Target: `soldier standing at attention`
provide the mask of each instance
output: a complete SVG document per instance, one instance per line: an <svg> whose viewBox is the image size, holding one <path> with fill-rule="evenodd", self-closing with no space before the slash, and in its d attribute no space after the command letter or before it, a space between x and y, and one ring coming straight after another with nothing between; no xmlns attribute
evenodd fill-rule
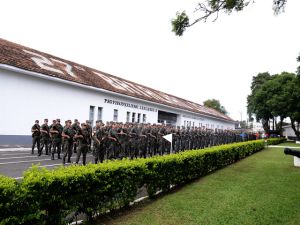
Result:
<svg viewBox="0 0 300 225"><path fill-rule="evenodd" d="M64 141L63 142L63 162L61 163L65 164L66 157L68 156L68 160L66 161L69 163L71 163L72 150L73 146L73 140L75 133L71 126L71 120L67 120L69 121L66 121L66 125L62 133L62 137Z"/></svg>
<svg viewBox="0 0 300 225"><path fill-rule="evenodd" d="M80 128L79 124L80 124L78 120L79 119L74 119L74 122L71 126L74 131L77 132L77 130L81 129ZM75 142L73 146L73 150L75 154L76 153L77 143Z"/></svg>
<svg viewBox="0 0 300 225"><path fill-rule="evenodd" d="M52 140L51 158L51 160L54 160L54 154L56 153L58 146L58 142L59 142L58 138L59 132L56 120L54 120L52 125L50 126L52 126L50 130L50 132Z"/></svg>
<svg viewBox="0 0 300 225"><path fill-rule="evenodd" d="M81 125L81 129L78 130L75 136L75 140L79 141L78 142L77 155L76 159L76 163L77 165L80 159L81 154L82 152L83 157L82 162L84 166L86 163L86 157L88 150L88 143L89 133L87 129L87 127L85 123L82 123Z"/></svg>
<svg viewBox="0 0 300 225"><path fill-rule="evenodd" d="M102 125L101 121L97 120L96 122L96 126L93 132L93 136L92 136L94 143L94 150L93 154L94 156L94 160L95 164L97 164L99 160L101 164L102 163L104 159L105 152L105 148L104 141L103 141L105 137L105 131L103 126Z"/></svg>
<svg viewBox="0 0 300 225"><path fill-rule="evenodd" d="M44 123L41 127L42 145L39 155L41 155L43 148L44 147L45 147L46 155L48 155L48 149L50 141L50 129L48 125L48 119L44 119Z"/></svg>
<svg viewBox="0 0 300 225"><path fill-rule="evenodd" d="M52 151L52 149L53 139L50 130L51 132L52 127L56 124L56 120L53 120L52 124L49 126L50 142L49 145L49 153L53 152Z"/></svg>
<svg viewBox="0 0 300 225"><path fill-rule="evenodd" d="M136 159L138 157L139 149L138 150L139 146L138 145L139 143L138 128L136 124L135 123L132 127L132 128L129 135L130 135L131 139L130 138L131 143L131 147L130 152L131 153L130 157L132 160L135 156Z"/></svg>
<svg viewBox="0 0 300 225"><path fill-rule="evenodd" d="M39 155L40 153L40 129L39 120L35 120L35 124L33 125L31 129L32 135L32 153L30 154L34 154L34 150L36 144L37 145L38 153Z"/></svg>
<svg viewBox="0 0 300 225"><path fill-rule="evenodd" d="M162 137L166 135L166 129L164 124L163 123L160 127L159 131L158 132L158 137L159 147L158 151L159 155L163 155L165 151L166 144L166 140Z"/></svg>
<svg viewBox="0 0 300 225"><path fill-rule="evenodd" d="M87 130L89 134L88 142L89 140L88 152L91 152L91 148L92 142L91 144L92 140L92 126L90 121L88 120L86 120L86 124Z"/></svg>
<svg viewBox="0 0 300 225"><path fill-rule="evenodd" d="M139 127L138 133L139 137L139 143L140 157L142 157L146 158L147 154L147 146L148 142L147 133L148 133L147 129L144 127L145 126L140 124Z"/></svg>
<svg viewBox="0 0 300 225"><path fill-rule="evenodd" d="M62 143L62 135L63 127L60 123L60 119L55 120L57 121L57 124L56 125L59 132L58 134L57 143L57 147L58 159L61 159L60 155L61 151Z"/></svg>
<svg viewBox="0 0 300 225"><path fill-rule="evenodd" d="M117 137L117 127L118 125L114 123L112 123L108 132L108 137L107 137L109 141L108 143L107 150L107 159L114 159L118 158L118 154L117 150L118 150L117 148L119 144L119 141Z"/></svg>

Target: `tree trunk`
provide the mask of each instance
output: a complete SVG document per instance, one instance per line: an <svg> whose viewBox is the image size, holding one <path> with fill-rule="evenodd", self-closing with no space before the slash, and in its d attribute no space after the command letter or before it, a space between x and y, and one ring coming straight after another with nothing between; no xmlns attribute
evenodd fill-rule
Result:
<svg viewBox="0 0 300 225"><path fill-rule="evenodd" d="M277 127L278 132L279 130L280 136L283 136L283 129L282 128L284 117L281 117L280 115L280 121Z"/></svg>
<svg viewBox="0 0 300 225"><path fill-rule="evenodd" d="M269 134L270 130L269 120L266 120L262 119L262 122L263 128L265 132L265 133Z"/></svg>

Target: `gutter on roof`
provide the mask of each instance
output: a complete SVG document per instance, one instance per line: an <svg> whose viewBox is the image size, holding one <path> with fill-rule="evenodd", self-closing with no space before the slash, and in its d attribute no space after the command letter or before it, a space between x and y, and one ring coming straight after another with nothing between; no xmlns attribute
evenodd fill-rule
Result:
<svg viewBox="0 0 300 225"><path fill-rule="evenodd" d="M204 114L197 113L186 110L179 108L177 108L170 106L150 101L126 95L111 91L100 88L89 86L75 82L66 80L35 72L23 69L9 65L0 63L0 69L3 69L14 72L21 73L35 77L66 84L73 86L80 87L82 88L113 95L120 97L127 98L137 101L143 101L151 104L165 107L177 110L177 111L180 110L185 112L194 114L200 116L208 117L219 120L227 122L234 122L232 121Z"/></svg>

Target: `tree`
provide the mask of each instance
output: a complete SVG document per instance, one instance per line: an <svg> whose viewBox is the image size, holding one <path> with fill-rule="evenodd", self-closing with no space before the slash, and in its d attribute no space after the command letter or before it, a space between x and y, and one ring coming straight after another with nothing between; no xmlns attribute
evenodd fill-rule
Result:
<svg viewBox="0 0 300 225"><path fill-rule="evenodd" d="M300 66L297 67L297 72L296 72L299 78L300 76ZM297 62L300 62L300 53L297 58Z"/></svg>
<svg viewBox="0 0 300 225"><path fill-rule="evenodd" d="M296 75L292 73L283 72L283 73L271 76L267 73L262 73L253 78L251 89L251 94L248 96L247 101L248 105L247 106L248 112L250 116L255 115L257 121L262 121L265 132L269 133L270 129L269 122L272 121L273 123L273 130L276 130L281 133L282 131L283 120L288 117L291 119L292 125L296 135L299 138L300 133L298 128L300 123L300 82Z"/></svg>
<svg viewBox="0 0 300 225"><path fill-rule="evenodd" d="M204 106L215 109L216 110L226 115L228 113L224 106L221 105L219 100L213 99L209 99L203 102Z"/></svg>
<svg viewBox="0 0 300 225"><path fill-rule="evenodd" d="M266 90L262 88L265 83L269 80L271 79L271 75L269 73L265 72L266 73L260 73L256 76L253 77L251 87L251 93L247 98L247 110L250 118L251 118L253 113L255 116L257 121L261 121L264 129L266 133L269 133L270 129L269 122L272 117L272 115L269 108L267 104L266 105L268 95L267 90Z"/></svg>
<svg viewBox="0 0 300 225"><path fill-rule="evenodd" d="M208 18L214 15L213 21L217 20L219 12L224 12L228 14L232 13L234 11L241 11L247 6L255 0L206 0L205 3L201 2L196 6L195 12L199 12L200 16L192 22L190 23L188 15L184 12L177 12L176 18L171 21L172 25L172 30L177 36L182 36L186 28L190 27L197 23L201 21L206 22ZM287 0L273 0L273 9L275 14L278 14L283 11Z"/></svg>

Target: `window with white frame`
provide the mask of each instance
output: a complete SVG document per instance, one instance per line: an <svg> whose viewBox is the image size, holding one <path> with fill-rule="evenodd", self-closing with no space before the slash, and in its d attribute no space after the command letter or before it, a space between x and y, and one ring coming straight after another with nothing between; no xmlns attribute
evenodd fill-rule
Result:
<svg viewBox="0 0 300 225"><path fill-rule="evenodd" d="M93 126L94 119L94 116L95 106L90 106L89 116L89 120Z"/></svg>
<svg viewBox="0 0 300 225"><path fill-rule="evenodd" d="M142 114L138 113L137 118L137 122L140 123L141 121L141 115Z"/></svg>
<svg viewBox="0 0 300 225"><path fill-rule="evenodd" d="M146 120L146 114L143 114L143 123L146 123L147 118Z"/></svg>
<svg viewBox="0 0 300 225"><path fill-rule="evenodd" d="M119 121L118 120L118 110L116 109L114 109L113 120L115 122Z"/></svg>
<svg viewBox="0 0 300 225"><path fill-rule="evenodd" d="M136 122L135 121L135 117L136 113L133 112L132 115L132 123Z"/></svg>
<svg viewBox="0 0 300 225"><path fill-rule="evenodd" d="M102 120L102 112L103 108L102 107L98 107L97 121L98 120Z"/></svg>
<svg viewBox="0 0 300 225"><path fill-rule="evenodd" d="M130 122L130 112L127 112L126 118L126 122Z"/></svg>

